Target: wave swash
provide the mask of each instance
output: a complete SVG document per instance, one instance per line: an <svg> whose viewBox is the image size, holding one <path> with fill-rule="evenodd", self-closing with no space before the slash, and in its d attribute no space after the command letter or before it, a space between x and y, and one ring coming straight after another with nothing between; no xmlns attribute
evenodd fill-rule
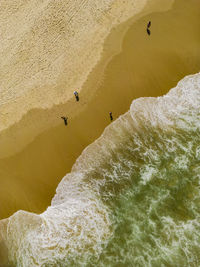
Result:
<svg viewBox="0 0 200 267"><path fill-rule="evenodd" d="M73 167L72 172L66 175L59 185L51 206L43 213L38 215L22 211L17 212L7 220L2 221L1 233L2 239L7 246L10 263L20 267L43 266L157 266L200 266L200 260L200 159L200 73L185 78L165 96L154 98L140 98L132 102L130 110L105 129L103 135L91 145L86 148Z"/></svg>

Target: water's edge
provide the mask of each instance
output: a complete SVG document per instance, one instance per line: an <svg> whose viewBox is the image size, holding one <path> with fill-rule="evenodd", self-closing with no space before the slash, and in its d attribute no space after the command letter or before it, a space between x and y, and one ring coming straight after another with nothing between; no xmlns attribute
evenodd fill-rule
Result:
<svg viewBox="0 0 200 267"><path fill-rule="evenodd" d="M200 103L200 73L186 77L181 81L163 97L151 98L141 98L133 101L129 111L107 127L101 137L85 149L74 165L72 171L63 178L57 189L51 205L44 213L38 215L22 211L16 213L0 225L0 232L7 247L10 260L17 266L77 266L112 266L117 262L122 266L129 266L130 262L143 266L166 266L188 266L191 262L197 267L200 261L198 251L199 241L198 231L200 227L199 204L199 167L200 115L199 111Z"/></svg>

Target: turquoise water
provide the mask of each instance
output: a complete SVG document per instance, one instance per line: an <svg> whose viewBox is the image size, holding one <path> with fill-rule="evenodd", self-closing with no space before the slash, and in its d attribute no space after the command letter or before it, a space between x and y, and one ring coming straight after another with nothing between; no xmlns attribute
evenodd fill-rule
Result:
<svg viewBox="0 0 200 267"><path fill-rule="evenodd" d="M51 206L41 216L21 211L10 217L4 238L8 248L10 261L16 266L116 266L200 266L200 101L200 75L197 74L184 79L164 97L152 98L141 98L133 101L129 112L122 116L108 127L100 138L87 148L77 160L70 174L66 175L59 185Z"/></svg>

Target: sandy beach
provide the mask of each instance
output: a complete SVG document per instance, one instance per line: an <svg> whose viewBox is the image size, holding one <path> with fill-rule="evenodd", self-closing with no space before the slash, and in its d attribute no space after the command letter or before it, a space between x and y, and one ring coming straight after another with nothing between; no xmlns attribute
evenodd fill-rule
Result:
<svg viewBox="0 0 200 267"><path fill-rule="evenodd" d="M111 2L112 10L100 13L98 19L99 27L92 31L90 38L80 50L71 54L66 52L68 48L56 39L54 49L56 54L49 53L58 60L51 59L54 63L52 68L49 62L49 54L44 53L45 57L41 59L41 70L45 70L36 75L37 71L31 75L35 65L39 62L39 55L33 65L28 59L29 69L25 64L23 70L18 71L19 65L13 63L14 69L9 71L13 58L9 59L11 43L3 43L2 55L7 51L3 58L9 62L5 63L0 79L2 90L1 120L2 119L0 138L1 149L0 154L0 199L1 203L0 212L1 219L7 217L17 210L22 209L39 213L49 205L59 181L71 168L76 159L84 148L98 137L109 123L109 111L112 111L115 118L127 111L133 99L142 96L158 96L164 94L186 75L200 71L200 63L199 10L200 2L193 0L189 3L185 0L177 0L172 7L172 1L168 1L166 5L160 5L160 1L150 1L145 7L145 1L132 2L127 0L122 6L122 1ZM12 40L11 28L14 37L15 33L13 26L18 18L17 14L2 30L6 37L9 31ZM124 11L119 21L113 22L112 28L106 29L112 19L120 14L120 8ZM75 102L73 94L74 88L80 88L80 102ZM152 23L152 33L150 37L146 33L146 24L150 19ZM65 115L69 117L69 124L66 128L59 117ZM15 54L16 46L12 46L15 62L26 60L18 58L19 53ZM30 42L25 50L31 54L35 53ZM15 82L16 86L11 95L8 88L13 88ZM89 8L90 2L86 7L86 1L82 1L85 9ZM16 77L9 79L12 75L16 71ZM107 8L106 4L102 2L102 8ZM51 30L56 31L58 27L64 28L60 25ZM70 61L70 65L65 65L64 61ZM187 23L186 17L193 22ZM36 38L43 36L42 31ZM27 6L23 13L31 8ZM20 90L21 86L28 91ZM75 44L67 43L67 45L75 46ZM106 32L100 32L100 27ZM4 17L9 16L5 11ZM30 76L26 76L25 69ZM88 23L90 27L91 22L89 19ZM37 14L38 10L32 10ZM34 38L31 42L37 42ZM90 43L94 38L94 44ZM49 46L53 40L49 40ZM104 42L104 50L101 49ZM33 4L38 5L36 0ZM20 47L22 54L24 50ZM88 50L87 54L82 52ZM111 34L107 36L111 29ZM75 22L74 27L78 26ZM20 82L16 82L20 78Z"/></svg>
<svg viewBox="0 0 200 267"><path fill-rule="evenodd" d="M161 11L171 8L172 0L161 7L157 1L133 1L110 1L110 4L102 2L102 10L96 10L92 17L87 18L87 14L95 4L84 1L80 1L85 10L86 14L82 14L75 4L70 1L69 6L58 5L54 15L53 6L33 1L27 5L23 0L19 6L11 3L1 2L2 15L1 13L2 25L1 30L4 40L0 48L2 58L1 65L1 101L0 112L1 122L0 143L1 147L0 156L0 197L1 201L0 218L7 217L17 210L22 209L37 212L44 210L49 204L59 181L71 168L75 160L84 148L98 137L109 122L108 113L112 109L115 118L128 109L132 99L138 95L134 92L128 93L113 87L108 89L107 73L110 67L105 68L113 56L122 50L122 41L127 31L132 24L141 17L154 11ZM65 25L66 29L56 22L63 19L62 8L70 12L74 21L71 26ZM77 26L81 15L84 20L87 37L79 25L80 36L72 35ZM76 103L73 94L74 88L79 88L80 102ZM66 129L60 117L67 114L69 118L69 124ZM119 93L125 97L126 101L122 104L115 100ZM45 25L53 15L55 20L55 25ZM28 18L24 15L35 5L36 7ZM35 23L36 18L41 11L44 17ZM58 36L56 40L52 40L52 30ZM65 38L64 33L70 34L70 40ZM146 21L141 21L139 25L145 26ZM148 40L142 27L142 34ZM113 75L117 75L114 70ZM22 16L23 20L19 21Z"/></svg>
<svg viewBox="0 0 200 267"><path fill-rule="evenodd" d="M0 65L1 74L0 79L1 83L0 98L0 117L1 121L0 130L2 132L20 121L30 110L37 109L51 109L53 106L65 103L72 98L74 90L81 90L85 81L97 63L101 58L103 50L103 45L112 28L125 21L136 14L141 12L147 0L123 1L119 0L115 1L111 0L98 2L81 0L64 2L66 1L42 1L35 0L28 3L22 0L16 3L4 1L1 2L1 7L0 21L1 25L0 32L3 40L0 47L0 54L2 59ZM38 121L33 127L29 126L27 121L24 126L26 133L21 138L24 140L17 147L10 143L10 153L8 147L2 149L3 156L10 155L21 149L22 143L27 144L39 133L52 126L58 125L57 118L51 114L50 118L46 117L39 117L43 120L38 127ZM12 134L18 138L19 133L15 129ZM6 143L1 137L1 144Z"/></svg>
<svg viewBox="0 0 200 267"><path fill-rule="evenodd" d="M0 266L8 263L7 252L12 263L24 266L43 266L42 262L58 264L57 259L66 260L77 250L78 254L85 256L86 251L101 253L101 248L95 245L95 250L89 249L92 242L99 244L112 237L111 217L107 212L115 206L113 200L115 195L117 206L113 209L123 208L116 222L122 222L121 217L132 223L132 218L140 223L133 227L133 240L137 244L135 228L142 229L138 234L142 233L139 247L147 241L147 250L153 232L151 224L145 241L143 233L144 223L138 215L154 210L155 199L159 207L163 204L163 213L155 229L159 233L161 220L165 228L166 224L163 218L174 218L169 223L182 242L175 246L182 248L184 234L192 218L195 228L194 215L185 209L185 197L196 200L196 189L189 190L190 185L196 186L196 171L198 167L198 134L194 130L198 122L198 77L189 77L165 97L139 99L131 106L132 100L141 97L153 97L165 94L187 75L200 72L200 41L199 28L200 4L198 0L170 0L161 5L161 0L137 1L126 0L92 1L79 0L75 1L20 1L16 2L1 1L0 30L3 40L0 46L1 61L0 66L0 158L0 219L6 218L18 211L10 219L0 220ZM146 193L136 198L134 190L129 202L128 194L122 196L123 186L127 184L126 177L133 175L133 180L126 188L135 190L135 180L140 178L138 190ZM174 262L179 254L182 262L181 251L170 246L170 250L168 262ZM158 246L161 256L170 237L156 234L162 242ZM113 114L114 120L130 109L130 111L105 130L103 137L96 140L110 123L109 112ZM121 224L119 228L119 244L121 244L122 228L126 239L130 230ZM160 125L169 126L165 133L160 131L154 140L155 131L161 129ZM169 133L171 125L177 126L177 135ZM166 142L166 155L161 153L159 158L158 152ZM73 92L75 88L79 93L80 101L76 102ZM151 35L147 35L146 24L151 21ZM111 249L114 265L119 254ZM189 250L185 254L188 262L198 262L198 256L188 261ZM190 148L187 139L190 140L192 132L195 137ZM67 128L63 122L61 116L68 116ZM194 171L194 184L187 177ZM147 202L147 208L137 206L137 200L139 204ZM135 133L137 126L141 122L141 132ZM156 216L147 216L147 221L154 220ZM191 244L191 255L195 255L192 240ZM135 138L129 132L132 124ZM107 209L105 205L110 196L111 201ZM152 200L153 206L149 206L150 197L157 197ZM130 261L133 251L125 257ZM127 145L129 141L135 142L135 146ZM152 177L153 183L145 189ZM157 169L152 167L152 162L158 165ZM183 173L187 184L182 183ZM98 160L103 162L98 169ZM72 173L63 178L72 168ZM19 210L31 211L35 213L27 213ZM118 203L121 194L123 202ZM151 247L149 256L155 250ZM111 258L105 252L106 260ZM146 145L149 139L149 152ZM189 155L192 146L195 150ZM165 184L163 177L167 172ZM177 152L173 152L177 143ZM177 219L177 228L173 228ZM170 253L175 253L174 260ZM104 163L104 152L107 159ZM162 194L163 203L159 200ZM112 141L112 133L116 140ZM103 177L101 187L99 181ZM84 153L77 159L84 149ZM118 139L119 149L116 145ZM184 227L179 227L181 222ZM177 232L183 228L183 232Z"/></svg>

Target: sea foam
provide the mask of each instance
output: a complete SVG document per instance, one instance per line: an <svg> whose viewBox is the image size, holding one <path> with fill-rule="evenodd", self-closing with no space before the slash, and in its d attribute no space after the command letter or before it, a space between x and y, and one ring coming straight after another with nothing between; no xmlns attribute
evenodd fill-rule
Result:
<svg viewBox="0 0 200 267"><path fill-rule="evenodd" d="M199 250L200 240L200 187L199 149L200 137L200 73L185 78L165 96L154 98L140 98L133 101L129 111L107 127L101 137L85 149L72 168L72 172L66 175L59 184L51 205L44 213L38 215L22 211L17 212L7 220L7 227L1 228L2 236L7 247L10 262L19 267L34 266L199 266L200 262Z"/></svg>

